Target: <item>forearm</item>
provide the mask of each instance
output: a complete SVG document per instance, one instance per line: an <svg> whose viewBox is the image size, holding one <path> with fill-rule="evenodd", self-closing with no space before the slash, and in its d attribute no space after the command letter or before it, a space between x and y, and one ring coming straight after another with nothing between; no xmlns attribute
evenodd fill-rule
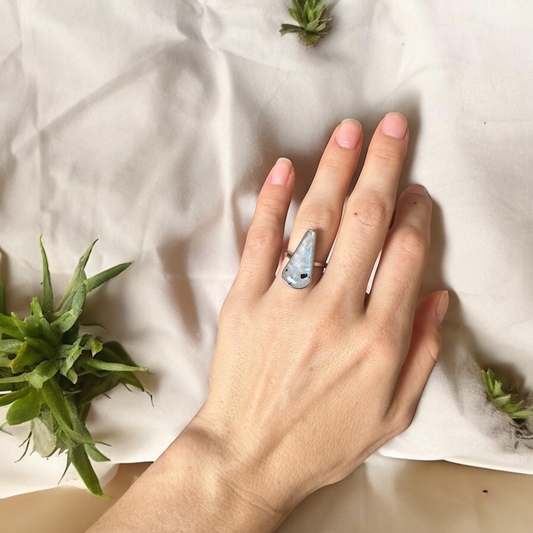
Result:
<svg viewBox="0 0 533 533"><path fill-rule="evenodd" d="M141 476L121 499L90 529L88 533L127 533L169 532L265 533L274 531L291 509L275 509L261 497L259 483L256 491L242 490L239 480L253 475L229 457L224 457L224 452L202 433L189 426L151 467Z"/></svg>

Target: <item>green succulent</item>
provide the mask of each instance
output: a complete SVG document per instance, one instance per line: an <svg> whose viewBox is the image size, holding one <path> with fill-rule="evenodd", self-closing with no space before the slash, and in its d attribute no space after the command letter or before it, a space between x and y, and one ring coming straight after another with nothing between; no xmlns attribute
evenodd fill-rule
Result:
<svg viewBox="0 0 533 533"><path fill-rule="evenodd" d="M486 387L487 396L495 407L515 420L523 420L527 419L533 415L533 406L525 408L523 407L524 401L518 394L511 394L503 391L501 382L497 380L492 370L488 368L488 371L481 370Z"/></svg>
<svg viewBox="0 0 533 533"><path fill-rule="evenodd" d="M280 31L282 36L288 33L298 33L300 38L306 46L315 46L321 37L327 34L329 30L327 27L332 18L322 18L325 13L327 6L320 0L292 0L293 7L288 9L291 16L300 25L282 24Z"/></svg>
<svg viewBox="0 0 533 533"><path fill-rule="evenodd" d="M133 372L148 372L148 368L136 366L124 348L116 341L102 343L94 334L80 333L80 328L101 325L80 323L80 317L87 294L125 270L132 263L123 263L87 279L85 268L95 241L80 259L67 289L59 304L54 309L52 286L46 253L40 237L40 244L43 268L43 292L41 301L35 296L30 303L30 314L22 321L14 312L7 314L3 282L0 274L0 393L0 406L10 406L6 414L6 424L16 425L31 421L23 458L32 440L34 450L43 457L49 457L56 451L67 453L67 465L63 477L71 463L75 467L90 492L106 499L90 460L109 461L95 446L104 442L94 441L85 423L93 399L109 391L119 384L130 385L146 392L143 386Z"/></svg>

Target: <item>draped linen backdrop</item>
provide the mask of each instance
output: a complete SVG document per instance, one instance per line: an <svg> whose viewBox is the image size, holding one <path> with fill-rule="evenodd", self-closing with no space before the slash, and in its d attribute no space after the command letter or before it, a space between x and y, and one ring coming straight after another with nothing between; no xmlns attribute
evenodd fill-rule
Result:
<svg viewBox="0 0 533 533"><path fill-rule="evenodd" d="M480 380L471 372L470 356L533 389L533 222L532 218L533 66L532 2L436 0L330 1L331 31L315 48L306 49L295 35L279 36L280 24L293 22L287 12L289 1L170 0L132 1L0 0L0 250L9 310L26 317L32 296L40 295L42 274L38 240L41 233L47 250L56 297L65 289L79 257L94 239L99 238L88 264L88 276L121 262L134 261L128 270L89 296L84 317L104 323L101 339L121 341L139 365L148 366L153 374L139 376L155 398L120 387L95 401L87 424L95 438L113 445L103 450L113 463L155 460L185 427L205 400L220 308L235 277L260 188L277 157L291 158L298 174L295 193L284 232L288 238L297 208L307 191L328 138L342 118L356 117L364 126L364 153L378 121L389 111L401 111L409 120L412 140L397 194L413 182L425 185L433 198L432 245L419 297L448 287L452 299L444 327L443 353L432 374L411 427L376 452L382 456L427 460L439 459L514 472L533 473L532 450L511 445L510 431L487 403ZM0 431L0 497L56 486L66 456L44 460L34 453L15 465L28 425ZM99 475L113 476L112 464L98 464ZM72 467L63 482L77 482Z"/></svg>

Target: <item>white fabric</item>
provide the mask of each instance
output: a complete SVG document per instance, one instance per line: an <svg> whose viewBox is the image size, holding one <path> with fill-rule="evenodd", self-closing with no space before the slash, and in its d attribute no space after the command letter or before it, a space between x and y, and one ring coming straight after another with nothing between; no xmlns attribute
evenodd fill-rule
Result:
<svg viewBox="0 0 533 533"><path fill-rule="evenodd" d="M509 437L489 434L498 422L464 368L465 352L533 388L533 311L531 187L533 118L532 36L533 8L526 0L473 2L428 0L331 2L332 32L314 49L305 49L295 35L279 36L280 24L291 22L284 2L210 0L96 1L0 1L0 248L9 309L26 316L32 296L40 294L41 264L38 242L41 233L48 253L56 297L64 290L78 259L93 240L99 238L87 267L89 276L121 262L134 261L128 270L89 296L85 317L108 326L101 339L121 341L138 364L148 366L154 375L140 377L154 396L155 408L146 395L118 388L94 402L88 424L95 438L113 445L102 450L116 463L155 460L193 417L207 395L210 361L217 333L218 313L237 272L246 235L262 183L278 156L290 157L296 168L297 186L285 230L287 236L326 143L337 123L351 115L364 123L365 149L380 118L389 111L401 111L410 120L411 142L398 193L411 183L424 183L433 198L432 246L420 296L449 287L452 301L444 326L443 354L429 382L411 427L377 452L394 457L446 460L516 472L533 473L531 450L509 448ZM34 455L14 465L21 439L0 433L0 497L55 486L64 466L64 456L46 461ZM17 428L24 438L28 428Z"/></svg>

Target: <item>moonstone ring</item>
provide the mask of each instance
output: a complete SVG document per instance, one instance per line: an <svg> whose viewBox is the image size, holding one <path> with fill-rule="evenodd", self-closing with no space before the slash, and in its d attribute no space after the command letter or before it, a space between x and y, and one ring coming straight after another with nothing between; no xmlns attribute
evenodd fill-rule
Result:
<svg viewBox="0 0 533 533"><path fill-rule="evenodd" d="M323 268L327 267L327 262L314 262L316 239L316 231L311 229L304 234L294 253L285 250L285 255L291 259L283 269L282 278L285 283L291 287L298 289L307 287L311 283L313 267L319 267Z"/></svg>

